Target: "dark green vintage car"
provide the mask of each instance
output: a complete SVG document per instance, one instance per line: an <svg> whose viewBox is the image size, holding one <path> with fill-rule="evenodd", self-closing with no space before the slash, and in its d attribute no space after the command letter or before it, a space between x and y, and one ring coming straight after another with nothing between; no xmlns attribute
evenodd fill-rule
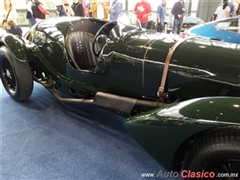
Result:
<svg viewBox="0 0 240 180"><path fill-rule="evenodd" d="M123 123L129 133L164 167L168 170L179 171L183 169L195 171L233 172L240 172L240 131L239 127L240 117L240 65L239 61L240 53L240 45L199 38L183 38L140 28L138 21L129 12L123 12L117 22L112 22L90 18L70 17L63 17L44 20L33 27L22 38L5 33L0 37L0 74L3 85L10 96L17 101L22 101L30 97L33 90L33 81L40 83L47 89L59 100L66 103L84 103L93 104L108 109L112 109L131 116Z"/></svg>

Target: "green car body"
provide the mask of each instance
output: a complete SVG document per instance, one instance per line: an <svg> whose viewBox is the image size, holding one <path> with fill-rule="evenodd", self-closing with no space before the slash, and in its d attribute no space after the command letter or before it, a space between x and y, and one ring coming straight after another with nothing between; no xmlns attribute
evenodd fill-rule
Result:
<svg viewBox="0 0 240 180"><path fill-rule="evenodd" d="M156 109L144 114L138 115L128 119L123 123L128 131L144 149L156 159L163 167L169 171L173 170L180 170L182 161L181 157L187 148L187 146L194 137L201 136L222 128L239 128L240 122L240 98L218 97L207 98L203 98L190 100L183 102L170 105L160 109Z"/></svg>
<svg viewBox="0 0 240 180"><path fill-rule="evenodd" d="M139 114L127 119L124 123L127 130L156 160L168 170L181 170L181 162L185 161L185 152L197 147L195 141L196 137L209 137L201 134L206 133L212 135L219 131L238 130L239 122L240 86L239 45L199 38L192 38L184 39L178 36L156 33L155 31L143 29L136 25L136 21L126 12L120 17L118 23L91 18L72 17L47 19L37 24L28 31L23 38L6 33L0 37L0 74L3 85L10 96L17 101L21 101L30 97L33 89L33 80L45 86L58 100L67 103L85 103L92 104L133 115ZM186 161L186 167L203 167L193 165L201 161L195 159L202 155L207 155L203 148L203 153L192 155L192 159ZM55 89L69 96L62 97ZM211 140L208 147L217 142ZM237 137L239 133L235 136L230 133L229 137ZM235 139L231 145L235 146ZM220 141L225 136L221 135ZM222 143L225 150L226 144ZM145 111L144 115L139 113Z"/></svg>

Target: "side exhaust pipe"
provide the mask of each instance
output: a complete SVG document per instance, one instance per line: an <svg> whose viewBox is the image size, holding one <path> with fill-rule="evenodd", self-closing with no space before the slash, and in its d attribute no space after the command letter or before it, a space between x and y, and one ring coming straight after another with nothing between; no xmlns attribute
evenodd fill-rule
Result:
<svg viewBox="0 0 240 180"><path fill-rule="evenodd" d="M101 92L96 93L94 99L88 99L68 98L64 98L62 97L52 89L47 89L60 101L66 103L80 103L91 104L99 106L104 108L111 109L127 113L129 113L133 110L134 106L142 106L155 108L164 106L167 104L156 101L154 102L155 101L140 100L132 98L121 96L116 95L107 93Z"/></svg>
<svg viewBox="0 0 240 180"><path fill-rule="evenodd" d="M129 113L133 110L134 106L138 106L151 107L155 108L164 106L166 104L155 101L140 100L132 98L116 95L107 93L99 92L95 96L93 104L106 108L114 109L122 112Z"/></svg>

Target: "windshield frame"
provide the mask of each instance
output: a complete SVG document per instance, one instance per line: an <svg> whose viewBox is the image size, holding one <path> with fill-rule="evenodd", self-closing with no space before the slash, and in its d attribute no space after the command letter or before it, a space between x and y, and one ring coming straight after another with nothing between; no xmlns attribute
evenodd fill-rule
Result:
<svg viewBox="0 0 240 180"><path fill-rule="evenodd" d="M140 21L138 20L135 14L129 11L122 11L122 12L118 17L117 22L119 26L119 28L122 32L122 34L125 34L129 32L130 31L136 30L140 30L142 29Z"/></svg>

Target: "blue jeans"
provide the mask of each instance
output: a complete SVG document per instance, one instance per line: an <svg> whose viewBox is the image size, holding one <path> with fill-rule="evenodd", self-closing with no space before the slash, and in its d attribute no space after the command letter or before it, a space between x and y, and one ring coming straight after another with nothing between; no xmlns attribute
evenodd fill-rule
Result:
<svg viewBox="0 0 240 180"><path fill-rule="evenodd" d="M148 22L144 23L141 23L142 28L146 28L147 26L147 24Z"/></svg>
<svg viewBox="0 0 240 180"><path fill-rule="evenodd" d="M177 34L175 33L180 34L183 22L183 18L179 19L174 18L173 30L173 34Z"/></svg>
<svg viewBox="0 0 240 180"><path fill-rule="evenodd" d="M165 26L164 28L164 23L161 22L157 24L157 32L161 32L160 33L164 32Z"/></svg>
<svg viewBox="0 0 240 180"><path fill-rule="evenodd" d="M36 25L36 20L34 18L30 18L28 19L29 23L30 27L32 27L35 23Z"/></svg>

